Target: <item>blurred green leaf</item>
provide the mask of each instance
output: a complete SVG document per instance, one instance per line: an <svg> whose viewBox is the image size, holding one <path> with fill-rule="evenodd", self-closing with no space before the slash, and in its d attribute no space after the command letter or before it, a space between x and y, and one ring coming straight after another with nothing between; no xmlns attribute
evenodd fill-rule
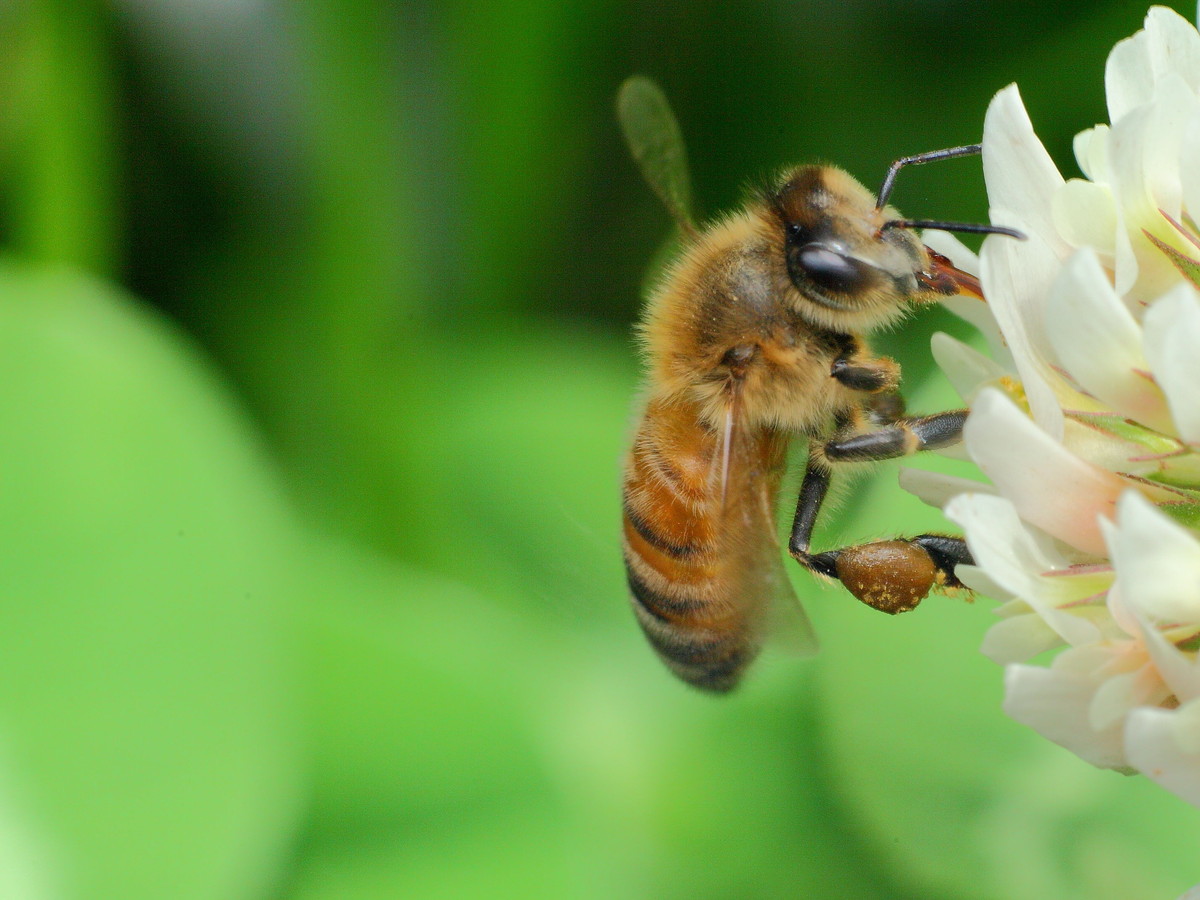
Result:
<svg viewBox="0 0 1200 900"><path fill-rule="evenodd" d="M27 807L18 797L22 790L14 782L13 775L5 759L0 761L0 896L8 900L49 900L57 896L51 861Z"/></svg>
<svg viewBox="0 0 1200 900"><path fill-rule="evenodd" d="M185 341L123 295L91 280L61 272L43 272L7 264L0 266L0 490L5 513L0 523L0 608L0 721L6 758L69 899L254 898L277 876L299 802L296 731L281 624L281 600L296 590L297 537L270 469L232 404Z"/></svg>
<svg viewBox="0 0 1200 900"><path fill-rule="evenodd" d="M535 717L537 688L547 651L534 625L461 587L346 548L311 551L313 602L303 611L302 630L306 663L305 687L315 775L314 824L316 834L329 830L369 833L396 826L425 829L502 804L518 803L546 789L537 761Z"/></svg>
<svg viewBox="0 0 1200 900"><path fill-rule="evenodd" d="M13 68L6 77L11 93L4 118L7 170L2 181L9 205L7 225L18 252L38 261L73 264L101 274L110 274L119 262L122 223L117 188L115 110L117 102L106 5L95 0L31 0L0 20L0 42L9 48L6 58Z"/></svg>
<svg viewBox="0 0 1200 900"><path fill-rule="evenodd" d="M825 774L812 747L816 733L802 673L796 666L768 666L736 703L715 703L673 681L635 633L631 615L618 652L608 635L546 637L538 619L501 612L469 591L350 550L316 555L315 602L304 620L317 799L290 899L487 896L576 897L773 897L801 892L816 896L894 899L905 896L840 822L839 800L820 789Z"/></svg>
<svg viewBox="0 0 1200 900"><path fill-rule="evenodd" d="M504 897L554 900L588 895L577 890L570 855L563 850L570 835L564 833L553 808L547 808L536 798L491 816L464 816L449 836L445 832L381 833L368 846L313 847L287 900L391 900L402 897L441 900L475 897Z"/></svg>
<svg viewBox="0 0 1200 900"><path fill-rule="evenodd" d="M314 603L305 612L306 682L316 793L305 853L289 898L343 897L564 896L563 884L552 872L565 864L565 854L554 852L553 843L565 841L547 767L538 746L542 736L536 699L549 652L533 625L452 584L349 549L326 549L315 557ZM534 846L541 864L529 865Z"/></svg>
<svg viewBox="0 0 1200 900"><path fill-rule="evenodd" d="M441 480L440 501L435 512L445 526L432 528L405 515L396 527L424 532L408 537L406 552L418 551L437 568L483 591L504 586L508 595L517 594L548 623L587 620L619 608L611 599L625 597L619 547L620 473L628 430L635 408L632 351L616 342L598 340L595 334L570 328L529 328L478 340L453 368L454 388L431 413L433 426L410 453L428 478Z"/></svg>

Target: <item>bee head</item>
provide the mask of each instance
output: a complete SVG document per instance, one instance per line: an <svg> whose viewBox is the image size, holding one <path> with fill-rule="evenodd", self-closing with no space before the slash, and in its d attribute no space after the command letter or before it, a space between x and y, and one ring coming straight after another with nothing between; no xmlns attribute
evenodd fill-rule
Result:
<svg viewBox="0 0 1200 900"><path fill-rule="evenodd" d="M928 266L928 255L920 241L905 229L885 227L885 223L899 217L889 208L877 209L874 196L845 172L829 166L805 166L788 173L768 200L781 233L788 277L803 300L831 312L850 313L870 320L887 319L897 314L904 301L922 292L918 277Z"/></svg>

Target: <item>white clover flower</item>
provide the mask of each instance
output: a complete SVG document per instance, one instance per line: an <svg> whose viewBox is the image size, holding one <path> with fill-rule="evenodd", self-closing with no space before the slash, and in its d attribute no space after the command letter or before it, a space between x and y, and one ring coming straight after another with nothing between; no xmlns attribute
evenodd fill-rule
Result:
<svg viewBox="0 0 1200 900"><path fill-rule="evenodd" d="M993 353L991 359L943 335L933 341L936 359L972 410L965 432L966 450L992 484L983 486L910 473L905 481L963 527L977 566L958 568L964 582L1006 602L984 642L984 653L1006 667L1006 712L1095 765L1140 772L1200 807L1200 290L1200 33L1178 14L1157 6L1148 13L1144 30L1116 45L1107 61L1106 86L1111 124L1080 133L1073 147L1086 178L1064 181L1032 129L1015 85L1000 92L989 107L984 130L984 165L993 222L1024 230L1029 240L989 237L977 263L998 332L981 322ZM930 244L970 268L969 256L946 235L929 235ZM1047 667L1028 664L1040 654L1058 650Z"/></svg>

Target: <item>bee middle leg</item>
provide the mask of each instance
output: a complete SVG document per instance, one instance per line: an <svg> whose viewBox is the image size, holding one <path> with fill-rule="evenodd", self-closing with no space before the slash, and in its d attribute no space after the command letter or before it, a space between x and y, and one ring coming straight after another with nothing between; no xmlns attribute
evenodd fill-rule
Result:
<svg viewBox="0 0 1200 900"><path fill-rule="evenodd" d="M953 571L958 564L974 564L963 538L932 534L869 543L814 554L810 552L811 536L831 480L830 463L889 459L947 446L960 440L967 410L956 410L927 416L915 417L898 416L876 432L849 433L850 425L845 422L830 441L812 447L800 491L789 546L790 554L808 569L839 580L863 603L892 614L913 609L935 585L953 587L962 586ZM886 419L888 406L876 411L877 416Z"/></svg>

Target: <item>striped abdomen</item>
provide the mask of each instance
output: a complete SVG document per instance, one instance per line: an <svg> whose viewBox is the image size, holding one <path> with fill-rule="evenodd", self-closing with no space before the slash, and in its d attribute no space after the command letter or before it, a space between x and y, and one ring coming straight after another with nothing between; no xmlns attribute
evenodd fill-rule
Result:
<svg viewBox="0 0 1200 900"><path fill-rule="evenodd" d="M678 676L697 687L717 692L730 690L759 649L759 620L767 601L766 573L756 573L761 552L779 553L773 534L773 498L786 446L778 436L739 441L726 480L723 499L719 467L722 435L699 422L694 410L682 403L651 402L641 423L626 467L623 495L623 551L634 611L651 645Z"/></svg>

